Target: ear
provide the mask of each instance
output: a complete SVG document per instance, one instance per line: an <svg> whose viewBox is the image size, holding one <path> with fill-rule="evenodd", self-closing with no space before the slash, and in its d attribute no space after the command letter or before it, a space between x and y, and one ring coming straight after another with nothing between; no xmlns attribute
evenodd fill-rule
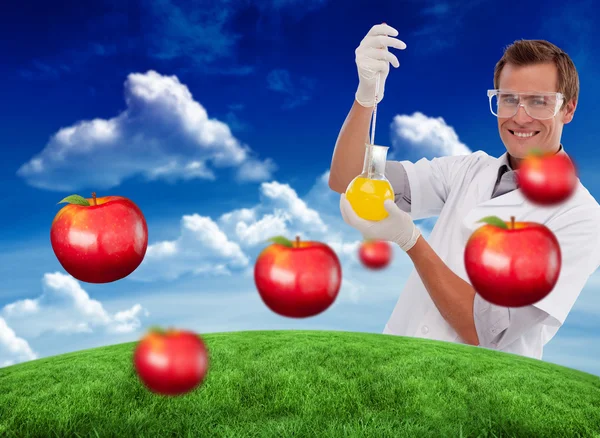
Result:
<svg viewBox="0 0 600 438"><path fill-rule="evenodd" d="M568 102L565 108L565 112L562 118L563 124L567 124L572 121L577 104L577 100L573 99L572 100Z"/></svg>

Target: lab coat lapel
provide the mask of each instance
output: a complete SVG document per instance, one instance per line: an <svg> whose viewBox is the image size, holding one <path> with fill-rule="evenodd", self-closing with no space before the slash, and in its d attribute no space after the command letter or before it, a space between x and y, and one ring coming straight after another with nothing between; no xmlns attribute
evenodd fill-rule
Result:
<svg viewBox="0 0 600 438"><path fill-rule="evenodd" d="M521 205L526 201L520 189L516 189L497 197L493 198L492 197L499 170L501 166L508 163L507 152L499 158L488 164L473 182L477 188L477 198L478 206L482 208L504 206L517 206Z"/></svg>
<svg viewBox="0 0 600 438"><path fill-rule="evenodd" d="M495 177L491 184L478 187L478 200L479 202L478 207L483 209L493 207L502 207L515 206L513 207L522 206L525 202L525 198L519 188L491 199L495 183Z"/></svg>
<svg viewBox="0 0 600 438"><path fill-rule="evenodd" d="M508 162L508 153L506 152L498 159L487 165L487 167L474 182L477 188L478 203L478 207L482 208L497 207L510 207L516 212L518 207L522 207L527 206L526 199L519 188L513 190L505 194L491 199L498 174L498 171L502 165ZM564 148L561 143L558 154L566 154Z"/></svg>
<svg viewBox="0 0 600 438"><path fill-rule="evenodd" d="M518 188L495 198L491 199L500 167L508 161L506 153L492 161L483 168L472 181L463 203L467 208L463 209L464 214L463 223L463 237L467 238L478 228L485 224L479 220L488 216L496 216L508 223L514 215L515 221L527 221L534 207L524 196ZM566 154L562 143L558 154ZM539 209L544 207L535 207Z"/></svg>
<svg viewBox="0 0 600 438"><path fill-rule="evenodd" d="M514 216L516 220L522 219L528 208L528 204L520 189L516 189L495 198L491 199L500 166L499 162L492 162L471 182L476 188L473 193L476 199L470 200L471 207L467 210L463 221L463 225L466 229L467 237L476 229L485 224L480 221L483 217L491 216L496 216L505 221L510 221L510 217Z"/></svg>

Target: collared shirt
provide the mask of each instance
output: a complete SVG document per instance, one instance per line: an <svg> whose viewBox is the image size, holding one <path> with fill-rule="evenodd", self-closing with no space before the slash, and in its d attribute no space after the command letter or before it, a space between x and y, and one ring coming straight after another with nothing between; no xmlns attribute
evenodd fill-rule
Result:
<svg viewBox="0 0 600 438"><path fill-rule="evenodd" d="M492 198L502 195L518 188L517 177L517 171L513 170L508 157L507 152L500 158L503 162L499 169L497 180L494 187ZM565 152L561 143L557 154Z"/></svg>
<svg viewBox="0 0 600 438"><path fill-rule="evenodd" d="M474 322L479 341L479 346L493 349L507 346L518 339L527 331L546 318L548 314L533 305L516 308L509 308L488 303L479 294L475 294L473 309ZM518 170L513 169L508 158L508 151L500 157L501 164L491 198L501 196L518 188L517 175ZM403 211L410 212L411 202L410 186L407 173L403 172L403 182L402 187L394 187L396 192L396 203ZM561 143L558 153L565 153ZM507 327L499 332L496 327ZM402 166L398 166L398 170L402 171Z"/></svg>

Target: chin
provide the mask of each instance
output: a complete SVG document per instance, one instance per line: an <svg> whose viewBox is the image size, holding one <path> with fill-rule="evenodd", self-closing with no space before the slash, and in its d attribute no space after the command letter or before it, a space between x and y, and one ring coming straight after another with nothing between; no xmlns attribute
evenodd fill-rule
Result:
<svg viewBox="0 0 600 438"><path fill-rule="evenodd" d="M528 150L528 148L521 145L515 144L509 139L503 138L503 142L505 146L508 153L513 157L518 159L522 159L526 157Z"/></svg>

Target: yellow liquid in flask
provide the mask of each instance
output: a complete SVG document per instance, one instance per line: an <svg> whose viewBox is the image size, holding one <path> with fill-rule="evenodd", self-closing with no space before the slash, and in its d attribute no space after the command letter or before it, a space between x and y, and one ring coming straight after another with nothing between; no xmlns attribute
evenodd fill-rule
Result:
<svg viewBox="0 0 600 438"><path fill-rule="evenodd" d="M391 184L386 180L376 180L358 176L350 185L346 192L346 196L356 214L360 217L366 220L376 221L384 219L389 215L384 206L384 200L394 200L394 194Z"/></svg>

